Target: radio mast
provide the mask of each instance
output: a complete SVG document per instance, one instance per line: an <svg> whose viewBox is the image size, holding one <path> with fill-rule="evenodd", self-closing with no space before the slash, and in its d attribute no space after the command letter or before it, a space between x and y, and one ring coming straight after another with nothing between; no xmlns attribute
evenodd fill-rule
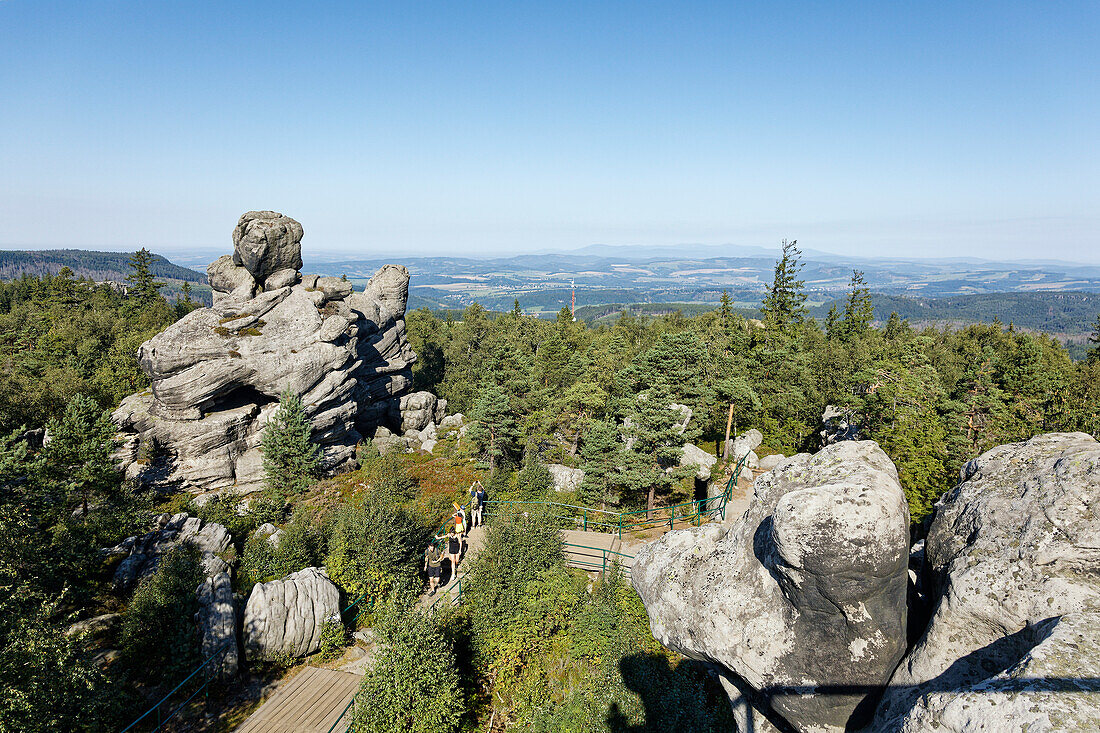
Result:
<svg viewBox="0 0 1100 733"><path fill-rule="evenodd" d="M572 321L576 323L576 318L575 314L576 310L575 282L575 280L571 278L571 287L572 291L571 300L571 309Z"/></svg>

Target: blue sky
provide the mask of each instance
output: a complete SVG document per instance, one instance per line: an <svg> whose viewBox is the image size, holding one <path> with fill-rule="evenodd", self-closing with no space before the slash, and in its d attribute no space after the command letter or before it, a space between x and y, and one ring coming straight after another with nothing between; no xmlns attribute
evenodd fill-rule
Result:
<svg viewBox="0 0 1100 733"><path fill-rule="evenodd" d="M241 212L259 207L279 210L303 222L306 248L380 254L476 254L576 248L590 244L657 245L681 243L775 245L786 236L808 247L852 254L1100 259L1100 4L1095 2L501 3L403 3L0 0L0 245L170 250L230 247L230 231Z"/></svg>

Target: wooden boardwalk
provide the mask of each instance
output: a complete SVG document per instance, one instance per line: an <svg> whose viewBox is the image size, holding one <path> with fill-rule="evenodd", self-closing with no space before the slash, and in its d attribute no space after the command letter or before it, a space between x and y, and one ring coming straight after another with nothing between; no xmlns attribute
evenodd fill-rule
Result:
<svg viewBox="0 0 1100 733"><path fill-rule="evenodd" d="M333 733L344 733L351 722L351 715L340 717L357 692L363 677L350 673L307 666L266 701L237 729L235 733L327 733L332 729ZM333 727L339 718L339 725Z"/></svg>

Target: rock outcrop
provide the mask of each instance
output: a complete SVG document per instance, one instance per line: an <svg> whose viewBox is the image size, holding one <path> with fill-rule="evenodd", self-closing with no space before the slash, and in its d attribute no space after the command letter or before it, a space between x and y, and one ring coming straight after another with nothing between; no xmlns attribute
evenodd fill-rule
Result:
<svg viewBox="0 0 1100 733"><path fill-rule="evenodd" d="M1100 730L1100 535L1100 443L1084 433L1040 435L1026 442L996 447L963 466L960 484L939 503L926 540L924 578L935 609L923 637L898 667L880 705L872 730L931 731L1037 731Z"/></svg>
<svg viewBox="0 0 1100 733"><path fill-rule="evenodd" d="M263 473L259 445L264 425L276 409L280 393L288 389L300 396L313 428L313 439L322 447L322 468L331 472L353 463L355 447L364 433L383 423L419 419L423 410L404 409L415 356L406 339L404 317L409 275L405 267L383 266L360 294L340 278L300 274L302 225L276 212L247 212L233 231L234 253L216 260L207 271L216 296L212 307L194 311L139 347L139 362L151 381L151 390L128 396L113 415L121 430L122 446L116 455L130 477L153 477L198 492L233 490L245 493L262 487ZM441 407L432 394L429 421Z"/></svg>
<svg viewBox="0 0 1100 733"><path fill-rule="evenodd" d="M709 481L711 477L711 470L718 460L717 457L691 443L687 443L682 448L679 466L689 466L696 469L695 478L701 481Z"/></svg>
<svg viewBox="0 0 1100 733"><path fill-rule="evenodd" d="M231 579L228 572L222 572L208 579L198 586L196 592L199 608L196 618L202 641L202 656L205 660L225 646L227 647L218 666L219 676L223 679L229 679L237 675L239 668L239 657L236 630L236 612Z"/></svg>
<svg viewBox="0 0 1100 733"><path fill-rule="evenodd" d="M551 476L553 488L556 492L576 492L580 488L585 476L585 472L581 469L568 467L562 464L547 464L547 468Z"/></svg>
<svg viewBox="0 0 1100 733"><path fill-rule="evenodd" d="M819 432L821 443L824 447L840 441L853 440L859 440L861 432L860 417L850 409L828 405L823 412L821 419L822 428Z"/></svg>
<svg viewBox="0 0 1100 733"><path fill-rule="evenodd" d="M202 554L204 568L208 577L228 570L228 565L219 555L228 549L232 541L231 535L225 527L216 523L208 523L197 517L189 517L185 512L174 515L161 514L154 519L154 529L145 535L129 537L118 545L101 551L104 558L123 557L112 578L116 592L128 592L141 579L155 572L161 557L173 548L185 542L193 544Z"/></svg>
<svg viewBox="0 0 1100 733"><path fill-rule="evenodd" d="M322 624L328 620L339 620L339 591L322 569L311 567L291 574L280 580L255 585L245 607L243 629L246 656L251 659L267 659L279 655L298 657L314 652L319 648Z"/></svg>
<svg viewBox="0 0 1100 733"><path fill-rule="evenodd" d="M894 465L873 441L839 443L815 455L801 454L787 459L756 481L756 497L738 524L713 524L669 533L638 551L632 569L632 581L646 606L654 636L665 645L692 658L715 663L727 669L726 684L745 730L753 707L777 715L799 731L840 731L866 721L869 694L887 681L905 650L907 566L909 552L908 509Z"/></svg>

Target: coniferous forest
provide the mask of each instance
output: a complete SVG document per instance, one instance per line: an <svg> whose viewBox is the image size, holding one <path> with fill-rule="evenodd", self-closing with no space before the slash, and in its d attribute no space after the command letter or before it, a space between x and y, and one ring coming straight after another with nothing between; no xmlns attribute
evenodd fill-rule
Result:
<svg viewBox="0 0 1100 733"><path fill-rule="evenodd" d="M735 313L727 299L714 311L649 319L624 314L611 324L589 327L564 310L552 321L470 307L459 315L416 310L406 316L416 388L435 392L467 420L465 437L433 453L383 453L364 440L354 473L322 477L297 395L285 393L263 439L267 487L244 507L226 497L198 505L185 493L168 493L129 482L114 469L115 428L109 415L123 397L148 386L134 356L138 345L195 308L186 293L168 303L142 252L133 255L127 293L65 272L0 283L0 336L3 340L0 410L0 731L120 729L192 672L204 657L193 621L203 558L186 544L163 557L153 574L123 593L111 585L117 557L105 550L146 531L151 514L184 512L227 527L233 541L220 558L234 569L234 591L244 598L253 586L311 566L323 567L355 612L325 630L316 664L340 660L357 629L368 629L380 646L361 688L372 704L356 709L357 731L504 730L493 725L549 731L730 730L728 700L706 667L666 651L652 638L642 602L618 569L594 578L565 566L561 535L539 511L491 520L487 546L467 569L463 604L433 615L416 610L423 584L423 548L472 482L480 479L494 499L566 501L618 511L667 506L695 498L690 472L675 470L685 441L720 457L729 419L733 435L754 427L764 435L758 454L788 454L819 449L824 408L840 409L895 462L917 538L937 499L957 482L961 465L991 447L1048 432L1082 431L1100 437L1100 316L1088 359L1074 363L1056 340L999 324L917 330L895 315L875 324L869 292L855 271L847 300L820 322L807 316L797 247L785 244L758 320ZM175 730L231 730L258 702L258 684L215 684L174 722ZM547 463L584 469L584 479L571 494L553 495ZM293 672L301 660L272 658L249 669L250 679L269 683ZM268 524L282 533L277 545L256 530ZM670 403L692 410L686 429L676 430L682 415ZM619 438L623 424L631 426L629 445Z"/></svg>

